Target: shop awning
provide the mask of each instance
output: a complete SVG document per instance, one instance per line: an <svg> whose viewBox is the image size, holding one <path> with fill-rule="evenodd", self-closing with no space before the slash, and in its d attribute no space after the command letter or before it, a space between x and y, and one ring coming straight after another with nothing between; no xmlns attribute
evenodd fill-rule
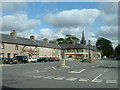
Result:
<svg viewBox="0 0 120 90"><path fill-rule="evenodd" d="M88 55L88 53L64 53L64 55Z"/></svg>

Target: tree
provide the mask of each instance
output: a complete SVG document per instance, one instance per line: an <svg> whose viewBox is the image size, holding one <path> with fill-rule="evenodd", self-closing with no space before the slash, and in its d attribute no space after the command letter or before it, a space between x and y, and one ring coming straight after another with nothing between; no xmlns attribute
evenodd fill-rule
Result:
<svg viewBox="0 0 120 90"><path fill-rule="evenodd" d="M116 45L115 51L118 56L120 56L120 43L117 47Z"/></svg>
<svg viewBox="0 0 120 90"><path fill-rule="evenodd" d="M67 44L72 44L73 39L76 43L79 41L79 40L80 39L72 35L68 34L65 36L65 40L67 41Z"/></svg>
<svg viewBox="0 0 120 90"><path fill-rule="evenodd" d="M80 39L72 35L68 34L64 37L66 38L59 38L55 41L58 41L58 44L72 44L73 39L76 43L77 42L80 41L78 40Z"/></svg>
<svg viewBox="0 0 120 90"><path fill-rule="evenodd" d="M58 44L66 44L66 40L63 38L59 38L55 41L58 41Z"/></svg>
<svg viewBox="0 0 120 90"><path fill-rule="evenodd" d="M102 57L105 56L109 57L113 55L114 54L114 50L112 46L112 42L111 41L104 38L98 38L97 43L96 41L96 46L98 50L100 50Z"/></svg>

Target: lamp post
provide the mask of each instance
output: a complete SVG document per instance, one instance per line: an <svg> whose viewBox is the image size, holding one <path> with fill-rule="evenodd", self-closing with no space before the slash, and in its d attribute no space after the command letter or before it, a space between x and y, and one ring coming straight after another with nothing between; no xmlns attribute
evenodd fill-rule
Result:
<svg viewBox="0 0 120 90"><path fill-rule="evenodd" d="M90 40L88 41L89 43L89 59L91 59L90 50Z"/></svg>

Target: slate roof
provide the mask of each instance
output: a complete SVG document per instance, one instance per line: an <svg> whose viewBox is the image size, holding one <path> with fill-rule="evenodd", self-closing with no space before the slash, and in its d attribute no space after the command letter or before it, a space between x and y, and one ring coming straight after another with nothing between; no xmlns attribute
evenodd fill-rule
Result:
<svg viewBox="0 0 120 90"><path fill-rule="evenodd" d="M85 47L81 44L60 44L61 49L79 49L77 48L81 49Z"/></svg>
<svg viewBox="0 0 120 90"><path fill-rule="evenodd" d="M69 49L85 49L89 50L89 46L81 44L60 44L60 46L62 50ZM96 51L100 51L94 48L91 48L90 46L90 50Z"/></svg>
<svg viewBox="0 0 120 90"><path fill-rule="evenodd" d="M10 43L15 44L25 45L32 46L36 46L40 47L38 46L43 47L54 48L59 49L63 49L61 50L68 49L89 49L89 48L88 46L81 44L58 44L60 45L49 43L42 41L37 40L33 41L29 39L20 37L14 38L12 36L3 34L0 34L0 42ZM95 51L99 51L98 50L94 48L90 48L91 50Z"/></svg>
<svg viewBox="0 0 120 90"><path fill-rule="evenodd" d="M55 44L49 43L45 43L47 42L37 40L33 41L29 39L20 37L13 38L12 36L3 34L0 34L0 39L1 37L0 42L3 42L15 44L25 45L32 46L37 46L46 47L53 48L60 49L60 46Z"/></svg>

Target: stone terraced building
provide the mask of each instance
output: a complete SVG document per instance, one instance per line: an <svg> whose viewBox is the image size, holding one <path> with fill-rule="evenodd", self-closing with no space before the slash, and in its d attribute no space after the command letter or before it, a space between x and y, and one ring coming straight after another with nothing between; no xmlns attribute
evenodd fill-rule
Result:
<svg viewBox="0 0 120 90"><path fill-rule="evenodd" d="M10 33L10 35L0 34L0 58L4 57L11 58L15 57L16 56L28 56L28 58L32 58L47 57L58 57L63 59L64 58L70 58L75 59L88 58L89 56L88 51L89 53L89 47L85 45L81 44L76 44L74 43L70 45L68 44L62 44L60 45L56 43L57 44L49 43L49 42L47 38L43 39L43 41L37 40L36 41L35 36L30 36L29 40L28 38L17 37L17 34L14 29L13 32ZM100 58L101 56L98 50L93 48L90 48L91 56L91 58Z"/></svg>

